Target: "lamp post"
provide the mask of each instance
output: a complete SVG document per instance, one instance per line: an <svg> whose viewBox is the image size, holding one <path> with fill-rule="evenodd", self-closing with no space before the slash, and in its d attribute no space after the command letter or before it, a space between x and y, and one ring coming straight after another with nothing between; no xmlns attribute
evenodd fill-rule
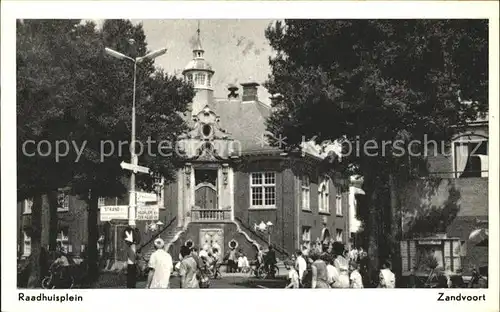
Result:
<svg viewBox="0 0 500 312"><path fill-rule="evenodd" d="M134 65L133 88L132 116L131 137L131 144L130 148L131 156L131 163L134 167L138 165L138 160L135 151L136 127L136 91L137 69L138 64L147 59L152 60L166 53L167 49L165 48L148 53L145 56L133 58L109 48L105 48L105 53L108 55L121 60L131 61ZM134 170L131 170L129 197L128 223L131 227L135 227L136 223L136 203L135 180L135 174ZM134 41L130 40L133 45Z"/></svg>
<svg viewBox="0 0 500 312"><path fill-rule="evenodd" d="M267 232L268 236L268 245L271 245L271 228L273 225L273 223L269 221L266 223L265 224L262 220L261 223L259 225L255 224L254 223L254 228L255 230L259 230L261 232Z"/></svg>

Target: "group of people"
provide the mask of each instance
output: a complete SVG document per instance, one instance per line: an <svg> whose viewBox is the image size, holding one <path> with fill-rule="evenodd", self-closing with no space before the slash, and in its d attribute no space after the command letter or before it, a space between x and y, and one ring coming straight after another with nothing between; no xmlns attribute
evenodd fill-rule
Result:
<svg viewBox="0 0 500 312"><path fill-rule="evenodd" d="M339 242L335 242L331 244L326 244L320 248L312 248L297 251L292 263L287 266L289 270L289 283L285 288L363 288L372 286L371 280L368 275L367 253L362 250L363 249L349 252L346 251L343 244ZM395 288L395 275L390 269L390 265L388 262L383 264L378 277L378 287L385 288Z"/></svg>
<svg viewBox="0 0 500 312"><path fill-rule="evenodd" d="M165 244L161 238L157 238L154 242L155 250L150 257L148 265L148 276L146 288L170 288L170 276L175 268L180 275L180 288L207 288L209 285L209 277L208 271L215 269L219 261L220 253L218 249L205 246L200 250L196 247L182 246L179 255L179 261L174 269L172 256L164 249Z"/></svg>

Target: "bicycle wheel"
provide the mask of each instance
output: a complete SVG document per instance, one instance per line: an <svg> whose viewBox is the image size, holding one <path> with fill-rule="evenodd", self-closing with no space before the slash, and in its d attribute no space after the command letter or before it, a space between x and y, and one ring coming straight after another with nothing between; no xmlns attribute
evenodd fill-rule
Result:
<svg viewBox="0 0 500 312"><path fill-rule="evenodd" d="M262 266L260 267L256 270L256 271L257 276L255 277L262 279L266 278L267 276L267 274Z"/></svg>
<svg viewBox="0 0 500 312"><path fill-rule="evenodd" d="M42 280L41 285L43 289L53 289L56 287L50 282L52 282L52 278L51 276L47 276Z"/></svg>
<svg viewBox="0 0 500 312"><path fill-rule="evenodd" d="M279 275L279 269L277 265L274 265L272 269L273 270L272 275L273 277L277 277L275 276Z"/></svg>

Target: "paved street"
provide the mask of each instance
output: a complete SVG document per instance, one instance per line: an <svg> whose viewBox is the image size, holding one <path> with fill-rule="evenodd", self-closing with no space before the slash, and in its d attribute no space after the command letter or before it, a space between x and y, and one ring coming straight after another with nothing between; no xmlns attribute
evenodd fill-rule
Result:
<svg viewBox="0 0 500 312"><path fill-rule="evenodd" d="M273 279L265 280L261 279L251 278L246 274L223 274L222 279L212 280L210 288L215 289L223 289L232 288L236 289L253 288L284 288L286 284L286 279L282 276ZM99 283L94 288L125 288L126 280L124 275L107 274L101 276ZM171 288L179 288L179 276L172 276L171 281ZM137 288L144 289L147 281L139 281L137 284Z"/></svg>

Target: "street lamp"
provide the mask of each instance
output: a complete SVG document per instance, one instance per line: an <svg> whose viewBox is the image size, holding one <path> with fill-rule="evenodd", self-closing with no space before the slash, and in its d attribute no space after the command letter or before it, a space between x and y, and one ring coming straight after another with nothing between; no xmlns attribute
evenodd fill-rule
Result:
<svg viewBox="0 0 500 312"><path fill-rule="evenodd" d="M271 228L273 225L273 223L269 221L266 223L265 224L262 220L261 223L259 225L255 224L254 225L254 230L257 230L264 233L265 232L267 232L268 236L268 245L271 245Z"/></svg>
<svg viewBox="0 0 500 312"><path fill-rule="evenodd" d="M138 165L138 160L135 151L136 125L136 109L135 105L136 99L136 91L137 69L137 65L146 59L154 59L166 53L167 49L165 48L151 52L141 57L133 58L109 48L105 48L105 53L108 55L121 60L125 60L133 62L134 66L133 91L132 116L131 143L131 163L134 167ZM135 190L135 174L134 170L131 170L130 186L129 195L129 200L128 223L130 226L135 227L136 223L135 216L136 201Z"/></svg>

